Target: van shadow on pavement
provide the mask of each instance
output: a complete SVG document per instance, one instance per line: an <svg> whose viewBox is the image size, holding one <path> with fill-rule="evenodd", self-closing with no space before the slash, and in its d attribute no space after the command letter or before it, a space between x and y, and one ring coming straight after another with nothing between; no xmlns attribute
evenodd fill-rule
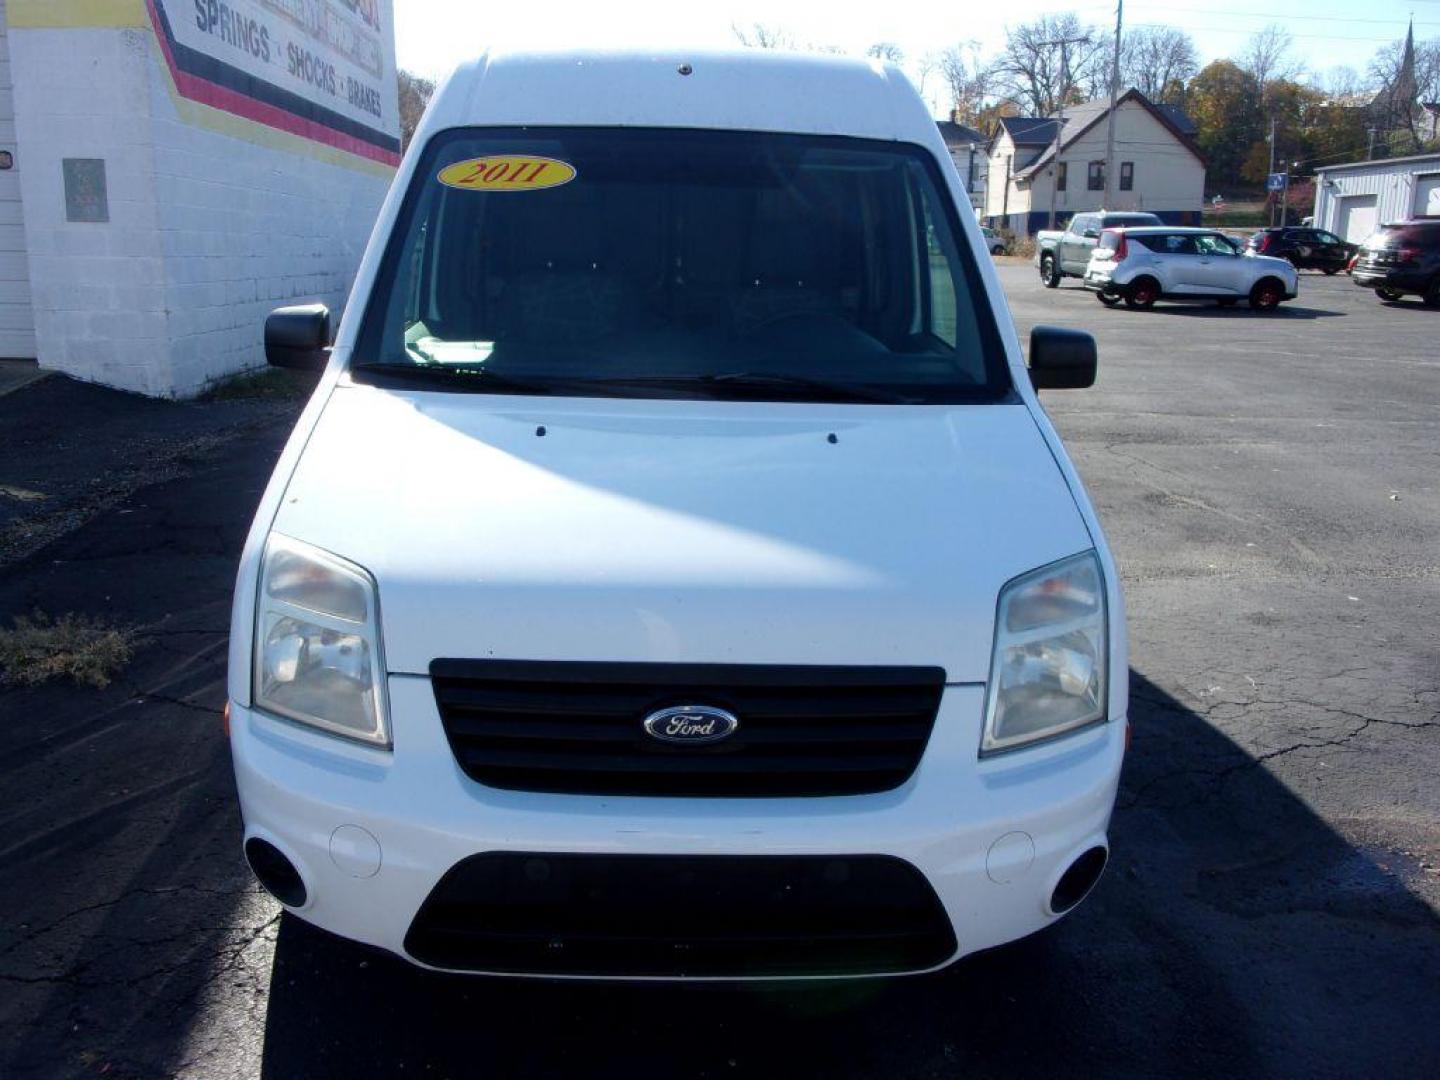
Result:
<svg viewBox="0 0 1440 1080"><path fill-rule="evenodd" d="M1050 931L929 977L794 989L538 982L437 976L282 918L244 870L228 751L216 716L224 698L226 624L234 567L249 516L289 426L282 416L198 453L183 473L135 490L24 560L0 569L0 620L35 607L118 615L146 626L147 643L121 681L104 690L49 686L0 690L0 1077L269 1076L686 1076L1155 1075L1427 1076L1440 1054L1440 919L1372 854L1346 841L1237 745L1141 674L1132 674L1133 741L1112 833L1115 859L1092 899ZM4 399L8 405L62 383L53 377Z"/></svg>
<svg viewBox="0 0 1440 1080"><path fill-rule="evenodd" d="M279 929L265 1026L264 1075L273 1078L332 1075L653 1076L785 1075L789 1076L1070 1075L1078 1068L1102 1074L1421 1076L1440 1055L1440 933L1435 914L1371 858L1336 834L1244 752L1139 674L1132 674L1133 745L1112 833L1115 860L1095 894L1067 920L1031 939L967 959L939 975L889 981L764 988L567 983L436 976L285 918Z"/></svg>

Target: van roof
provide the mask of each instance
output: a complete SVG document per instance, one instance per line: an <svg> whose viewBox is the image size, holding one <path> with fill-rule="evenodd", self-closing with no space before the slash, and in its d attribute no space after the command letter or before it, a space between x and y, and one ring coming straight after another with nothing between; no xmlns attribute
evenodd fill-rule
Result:
<svg viewBox="0 0 1440 1080"><path fill-rule="evenodd" d="M436 94L418 135L460 126L628 126L702 128L824 134L906 141L924 145L945 156L936 125L918 94L897 67L879 61L750 49L721 51L687 50L639 51L489 52L458 67Z"/></svg>

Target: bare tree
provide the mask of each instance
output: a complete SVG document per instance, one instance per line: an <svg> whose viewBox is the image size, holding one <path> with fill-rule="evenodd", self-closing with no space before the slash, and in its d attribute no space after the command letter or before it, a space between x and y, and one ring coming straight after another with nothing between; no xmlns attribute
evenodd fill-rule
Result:
<svg viewBox="0 0 1440 1080"><path fill-rule="evenodd" d="M1333 67L1314 79L1314 86L1323 93L1328 101L1335 104L1353 104L1370 95L1372 91L1361 76L1354 68L1342 65Z"/></svg>
<svg viewBox="0 0 1440 1080"><path fill-rule="evenodd" d="M984 59L979 41L971 41L964 44L947 47L934 57L934 63L948 89L953 112L964 122L973 124L990 97L996 78L992 65Z"/></svg>
<svg viewBox="0 0 1440 1080"><path fill-rule="evenodd" d="M818 53L839 54L845 52L841 47L801 39L788 29L755 22L748 30L732 23L732 31L743 46L752 48L771 49L791 51L806 51Z"/></svg>
<svg viewBox="0 0 1440 1080"><path fill-rule="evenodd" d="M1121 91L1132 85L1152 101L1162 101L1178 87L1183 87L1199 70L1198 53L1193 39L1184 31L1173 26L1138 26L1123 35L1121 51Z"/></svg>
<svg viewBox="0 0 1440 1080"><path fill-rule="evenodd" d="M1250 38L1238 61L1240 68L1253 77L1263 94L1273 82L1294 81L1303 71L1303 65L1291 55L1292 37L1280 24L1271 24Z"/></svg>
<svg viewBox="0 0 1440 1080"><path fill-rule="evenodd" d="M878 42L868 47L866 51L867 56L899 64L903 63L905 57L902 49L896 44L892 42Z"/></svg>
<svg viewBox="0 0 1440 1080"><path fill-rule="evenodd" d="M1415 44L1414 67L1415 89L1418 101L1427 102L1440 100L1440 38ZM1403 42L1398 41L1383 47L1377 51L1370 63L1368 71L1373 89L1383 91L1395 86L1400 78L1403 59Z"/></svg>
<svg viewBox="0 0 1440 1080"><path fill-rule="evenodd" d="M1104 36L1093 28L1083 25L1073 13L1043 15L1037 20L1006 31L1006 44L993 69L1003 84L1023 106L1037 115L1048 116L1054 114L1061 102L1072 103L1085 87L1093 88L1095 66L1102 64L1107 51Z"/></svg>
<svg viewBox="0 0 1440 1080"><path fill-rule="evenodd" d="M434 82L402 69L397 72L398 96L398 107L401 129L402 150L407 147L435 90Z"/></svg>
<svg viewBox="0 0 1440 1080"><path fill-rule="evenodd" d="M754 48L792 50L798 47L794 34L785 29L755 22L748 30L732 23L732 31L743 46Z"/></svg>

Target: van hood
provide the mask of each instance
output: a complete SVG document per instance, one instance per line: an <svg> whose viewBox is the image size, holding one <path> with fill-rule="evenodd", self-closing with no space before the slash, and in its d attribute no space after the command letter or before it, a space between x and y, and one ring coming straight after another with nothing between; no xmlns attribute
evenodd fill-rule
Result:
<svg viewBox="0 0 1440 1080"><path fill-rule="evenodd" d="M329 399L291 478L273 528L364 566L377 580L386 664L392 673L427 673L433 658L456 658L942 666L949 682L983 682L988 676L997 592L1009 578L1094 544L1049 448L1024 405L918 406L551 398L393 391L341 383Z"/></svg>

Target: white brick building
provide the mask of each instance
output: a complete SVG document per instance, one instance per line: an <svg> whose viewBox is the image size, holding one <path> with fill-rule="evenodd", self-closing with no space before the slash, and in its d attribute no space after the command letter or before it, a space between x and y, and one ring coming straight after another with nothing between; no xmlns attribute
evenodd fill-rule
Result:
<svg viewBox="0 0 1440 1080"><path fill-rule="evenodd" d="M1112 187L1112 205L1104 207L1108 98L1066 109L1057 163L1055 118L1010 117L998 122L987 145L988 173L984 219L989 224L1025 236L1048 226L1053 185L1056 226L1061 228L1074 213L1101 210L1149 210L1171 224L1200 224L1206 162L1193 139L1193 125L1178 109L1154 104L1133 88L1118 98L1115 117L1115 181Z"/></svg>
<svg viewBox="0 0 1440 1080"><path fill-rule="evenodd" d="M42 365L88 380L157 396L190 396L224 375L263 364L261 333L265 313L283 303L320 300L339 311L399 154L391 0L105 0L9 0L2 8L13 93L13 137L6 125L4 78L0 68L0 150L12 152L14 169L0 172L0 214L22 217L29 304L4 306L8 294L0 277L0 355L36 355ZM0 216L0 275L5 274L5 220Z"/></svg>

